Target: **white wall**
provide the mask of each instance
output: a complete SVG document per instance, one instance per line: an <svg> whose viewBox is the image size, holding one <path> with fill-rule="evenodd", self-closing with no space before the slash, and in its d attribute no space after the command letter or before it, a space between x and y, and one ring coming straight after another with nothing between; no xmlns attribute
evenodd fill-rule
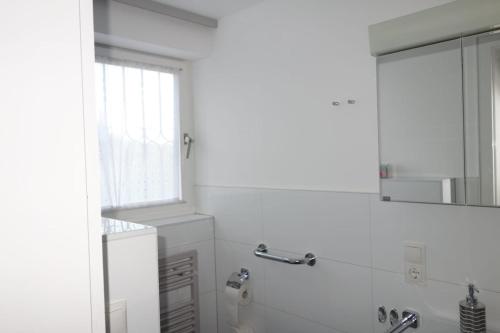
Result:
<svg viewBox="0 0 500 333"><path fill-rule="evenodd" d="M317 0L311 1L289 0L269 0L221 20L216 34L213 53L209 58L198 61L194 67L196 134L197 183L203 185L246 186L373 192L378 190L377 134L375 58L370 57L367 28L370 24L447 2L443 0L436 1L396 0L372 1L365 0L345 1ZM356 99L358 103L349 106L345 103L348 98ZM331 107L334 99L344 102L340 107Z"/></svg>
<svg viewBox="0 0 500 333"><path fill-rule="evenodd" d="M120 47L133 49L183 59L197 59L208 55L211 51L214 29L177 19L164 15L130 6L110 0L94 0L94 12L95 18L94 25L97 42Z"/></svg>

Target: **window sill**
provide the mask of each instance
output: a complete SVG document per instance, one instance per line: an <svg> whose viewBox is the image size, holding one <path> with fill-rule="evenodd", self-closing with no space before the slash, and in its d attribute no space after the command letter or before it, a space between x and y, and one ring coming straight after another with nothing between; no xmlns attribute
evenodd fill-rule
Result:
<svg viewBox="0 0 500 333"><path fill-rule="evenodd" d="M193 206L186 202L181 203L145 206L134 208L109 209L103 210L101 214L103 217L120 220L141 223L157 220L180 217L194 214L195 210Z"/></svg>
<svg viewBox="0 0 500 333"><path fill-rule="evenodd" d="M158 228L160 227L176 225L181 224L192 223L205 222L209 222L213 221L213 217L209 215L195 214L191 214L189 215L180 216L148 221L146 225Z"/></svg>

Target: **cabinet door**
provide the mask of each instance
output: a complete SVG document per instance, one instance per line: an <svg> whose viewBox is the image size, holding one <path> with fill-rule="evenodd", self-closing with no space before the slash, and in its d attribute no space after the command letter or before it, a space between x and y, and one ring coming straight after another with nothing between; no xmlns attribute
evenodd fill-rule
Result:
<svg viewBox="0 0 500 333"><path fill-rule="evenodd" d="M463 43L464 75L464 84L466 152L467 196L467 203L471 205L490 206L500 206L500 200L500 71L500 33L486 33L464 38Z"/></svg>
<svg viewBox="0 0 500 333"><path fill-rule="evenodd" d="M2 43L2 53L0 67L0 204L0 221L2 228L0 235L0 332L13 333L19 332L82 333L101 331L92 327L91 305L100 303L101 299L91 297L92 287L90 281L98 281L91 272L96 234L95 215L91 218L87 212L96 210L89 206L86 178L94 164L86 164L86 145L84 127L86 117L83 105L83 71L87 69L88 58L82 59L82 40L88 40L89 29L81 30L81 11L84 4L86 15L91 7L90 0L2 1L0 13L0 39Z"/></svg>
<svg viewBox="0 0 500 333"><path fill-rule="evenodd" d="M379 57L377 62L378 74L379 126L380 135L381 193L383 200L458 204L465 204L465 190L462 83L461 40L453 40L445 42Z"/></svg>

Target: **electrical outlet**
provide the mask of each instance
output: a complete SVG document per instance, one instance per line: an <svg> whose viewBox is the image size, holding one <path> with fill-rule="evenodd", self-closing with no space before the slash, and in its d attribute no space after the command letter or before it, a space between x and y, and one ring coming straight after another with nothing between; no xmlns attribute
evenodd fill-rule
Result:
<svg viewBox="0 0 500 333"><path fill-rule="evenodd" d="M425 245L419 243L411 242L406 242L404 250L405 268L405 278L406 282L412 284L425 285L426 281L426 256Z"/></svg>
<svg viewBox="0 0 500 333"><path fill-rule="evenodd" d="M406 280L408 283L417 284L421 284L419 285L425 284L426 279L425 278L425 270L423 265L414 264L410 263L406 263Z"/></svg>

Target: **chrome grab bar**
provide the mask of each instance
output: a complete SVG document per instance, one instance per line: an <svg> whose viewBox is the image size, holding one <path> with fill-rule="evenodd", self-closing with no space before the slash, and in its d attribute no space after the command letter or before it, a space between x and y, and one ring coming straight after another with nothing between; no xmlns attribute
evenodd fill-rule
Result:
<svg viewBox="0 0 500 333"><path fill-rule="evenodd" d="M313 266L317 263L317 258L313 253L308 253L302 258L297 259L278 256L269 254L267 246L264 244L260 244L254 251L254 255L258 257L274 261L295 265L301 265L305 264L309 266Z"/></svg>
<svg viewBox="0 0 500 333"><path fill-rule="evenodd" d="M413 311L412 311L407 310L402 313L403 318L397 323L388 330L387 329L387 333L401 333L405 331L409 328L412 328L417 329L419 326L420 321L420 317L418 313Z"/></svg>

